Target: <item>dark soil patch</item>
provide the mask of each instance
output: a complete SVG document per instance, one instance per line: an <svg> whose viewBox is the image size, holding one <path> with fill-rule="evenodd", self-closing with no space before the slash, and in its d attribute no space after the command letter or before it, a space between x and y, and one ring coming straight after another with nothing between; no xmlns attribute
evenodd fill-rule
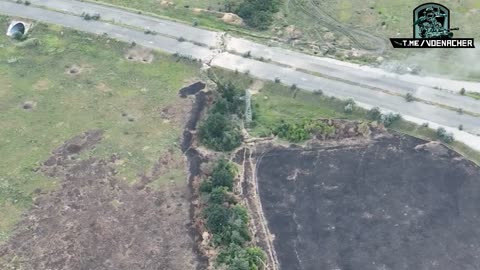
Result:
<svg viewBox="0 0 480 270"><path fill-rule="evenodd" d="M395 270L420 269L454 270L479 269L480 231L480 169L451 151L432 150L432 146L414 148L426 142L415 138L396 136L376 139L373 143L360 145L345 145L309 149L276 147L267 152L259 162L257 174L262 205L271 231L275 236L274 242L281 268L287 270L308 269L376 270L381 269Z"/></svg>
<svg viewBox="0 0 480 270"><path fill-rule="evenodd" d="M179 90L179 95L183 98L187 97L189 95L194 95L198 93L199 91L203 90L206 86L206 84L202 82L197 82L189 86L183 88Z"/></svg>
<svg viewBox="0 0 480 270"><path fill-rule="evenodd" d="M107 161L93 158L76 161L72 160L71 156L93 147L102 138L102 131L87 132L68 141L61 147L54 151L52 157L47 160L41 168L43 172L61 180L61 186L58 190L45 194L41 194L35 199L33 208L27 213L6 245L0 247L0 262L7 261L11 258L21 258L22 269L28 270L45 269L124 269L173 270L196 269L197 259L193 251L194 243L190 234L191 228L188 203L189 191L186 185L170 185L159 192L146 187L140 189L116 178L114 169L110 166L110 162L114 162L114 157ZM151 174L157 174L158 167ZM168 161L160 160L161 165Z"/></svg>

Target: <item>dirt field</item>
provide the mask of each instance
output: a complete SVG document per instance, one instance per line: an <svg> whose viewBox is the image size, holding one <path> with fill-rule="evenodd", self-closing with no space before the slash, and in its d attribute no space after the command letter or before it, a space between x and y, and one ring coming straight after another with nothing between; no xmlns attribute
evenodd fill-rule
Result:
<svg viewBox="0 0 480 270"><path fill-rule="evenodd" d="M116 173L112 165L118 160L114 155L108 160L92 158L77 161L78 153L93 148L102 138L102 131L94 130L78 136L67 142L55 152L38 170L61 181L61 187L56 191L39 195L34 202L34 207L17 226L17 230L8 243L0 249L0 262L3 269L153 269L195 269L197 261L193 253L193 243L191 238L183 236L190 234L190 226L188 217L189 203L188 199L189 191L187 185L171 185L158 191L146 186L148 179L131 186L115 177ZM168 162L162 162L161 166L168 166Z"/></svg>
<svg viewBox="0 0 480 270"><path fill-rule="evenodd" d="M445 148L430 144L423 147L414 148L426 142L414 138L396 135L376 139L372 143L365 142L332 146L320 146L310 149L303 149L296 147L276 147L264 153L257 165L257 176L262 204L271 232L275 237L274 243L281 268L291 270L303 269L382 270L430 269L453 270L478 269L480 265L478 256L480 235L478 228L480 213L478 206L480 202L478 194L480 169Z"/></svg>

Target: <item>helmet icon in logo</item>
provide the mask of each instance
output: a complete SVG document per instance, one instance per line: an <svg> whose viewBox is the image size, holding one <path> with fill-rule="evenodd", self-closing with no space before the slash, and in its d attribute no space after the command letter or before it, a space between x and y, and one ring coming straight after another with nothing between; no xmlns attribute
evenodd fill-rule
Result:
<svg viewBox="0 0 480 270"><path fill-rule="evenodd" d="M453 33L452 30L458 30L458 28L450 28L450 13L449 9L442 5L434 3L429 3L418 6L414 11L414 25L413 23L414 31L414 38L437 39L448 39L453 37Z"/></svg>

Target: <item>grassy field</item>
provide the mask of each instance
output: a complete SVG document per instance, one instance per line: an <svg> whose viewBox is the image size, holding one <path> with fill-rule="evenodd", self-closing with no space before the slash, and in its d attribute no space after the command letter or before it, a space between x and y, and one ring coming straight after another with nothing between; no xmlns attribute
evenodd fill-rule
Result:
<svg viewBox="0 0 480 270"><path fill-rule="evenodd" d="M216 12L223 8L222 1L210 0L200 0L192 2L185 0L171 0L167 1L151 0L141 0L137 1L121 0L103 0L99 1L95 0L88 0L91 2L103 3L104 4L118 6L143 12L152 15L157 15L170 18L181 21L187 24L193 24L193 22L197 22L200 27L220 30L225 31L231 30L236 31L252 31L249 29L233 25L225 24L221 19L221 14ZM201 9L206 10L203 12L195 11L195 9Z"/></svg>
<svg viewBox="0 0 480 270"><path fill-rule="evenodd" d="M345 102L341 100L300 90L293 99L293 92L290 87L280 84L272 82L266 82L258 94L253 96L252 103L257 115L255 126L250 131L252 135L259 136L270 135L271 128L278 124L280 120L295 122L304 119L314 119L325 118L346 119L364 121L369 121L366 116L366 110L359 108L355 108L353 112L349 114L344 112ZM436 131L401 119L392 124L389 129L423 139L428 140L437 140ZM215 76L221 81L232 81L234 84L243 89L248 89L253 82L252 78L243 74L238 74L220 69L214 69ZM462 143L458 142L453 142L449 147L460 153L480 166L480 153L471 149Z"/></svg>
<svg viewBox="0 0 480 270"><path fill-rule="evenodd" d="M6 239L23 211L30 206L36 192L54 189L59 183L33 171L50 156L50 153L65 141L88 130L101 129L105 131L104 138L96 148L83 156L109 157L115 153L121 160L116 166L119 176L129 182L135 182L138 174L147 172L166 151L173 148L172 158L182 164L183 159L177 146L183 123L174 118L184 113L181 108L186 103L177 97L177 90L199 75L199 65L154 52L154 60L149 64L126 60L124 55L130 45L103 38L82 34L55 26L35 24L28 40L24 42L15 42L4 36L0 35L0 110L0 155L2 159L0 166L0 241ZM184 170L177 169L151 184L155 187L161 186L162 182L185 180ZM172 119L161 117L162 108L170 108ZM5 29L8 19L0 16L0 24ZM23 109L26 102L31 105L32 109ZM72 67L76 67L75 75L68 72Z"/></svg>

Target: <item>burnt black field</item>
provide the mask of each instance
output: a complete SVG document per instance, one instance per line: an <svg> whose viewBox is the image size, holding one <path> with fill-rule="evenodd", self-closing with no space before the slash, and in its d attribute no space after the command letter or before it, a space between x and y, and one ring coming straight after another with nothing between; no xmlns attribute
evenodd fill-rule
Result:
<svg viewBox="0 0 480 270"><path fill-rule="evenodd" d="M273 148L259 159L257 176L262 204L271 233L275 235L274 244L282 270L458 270L480 269L480 170L470 162L462 159L455 153L449 150L439 156L427 151L416 151L414 147L425 142L411 137L395 136L382 139L370 144L353 147L345 146L308 150L297 148Z"/></svg>

